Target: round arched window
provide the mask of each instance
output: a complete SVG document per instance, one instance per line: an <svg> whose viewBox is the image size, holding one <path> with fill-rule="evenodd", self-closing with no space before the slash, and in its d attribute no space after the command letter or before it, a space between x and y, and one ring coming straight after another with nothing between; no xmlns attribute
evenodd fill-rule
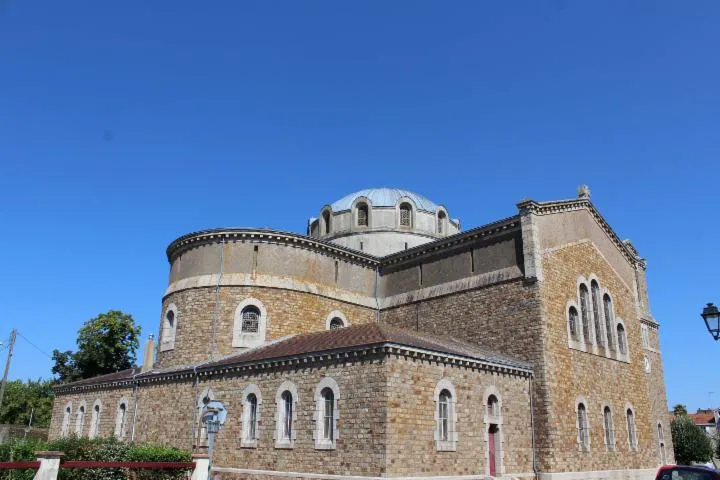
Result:
<svg viewBox="0 0 720 480"><path fill-rule="evenodd" d="M338 317L335 317L330 320L329 327L329 329L332 330L340 329L345 327L345 323L342 319Z"/></svg>
<svg viewBox="0 0 720 480"><path fill-rule="evenodd" d="M242 324L241 329L242 333L256 333L259 331L260 311L257 307L251 305L246 307L242 311Z"/></svg>

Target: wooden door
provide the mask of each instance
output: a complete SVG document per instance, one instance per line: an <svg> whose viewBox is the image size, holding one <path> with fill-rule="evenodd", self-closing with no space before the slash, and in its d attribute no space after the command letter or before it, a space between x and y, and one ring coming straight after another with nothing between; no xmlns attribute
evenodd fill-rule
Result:
<svg viewBox="0 0 720 480"><path fill-rule="evenodd" d="M497 434L498 430L496 425L490 425L488 434L489 436L488 449L489 471L489 475L495 477L497 472L496 451Z"/></svg>

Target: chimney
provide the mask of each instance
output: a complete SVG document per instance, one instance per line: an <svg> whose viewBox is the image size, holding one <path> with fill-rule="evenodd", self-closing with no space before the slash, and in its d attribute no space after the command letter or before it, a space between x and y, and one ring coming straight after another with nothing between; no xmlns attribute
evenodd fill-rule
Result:
<svg viewBox="0 0 720 480"><path fill-rule="evenodd" d="M143 363L141 369L141 373L147 372L153 368L154 362L154 352L155 348L154 339L154 335L150 334L146 343L144 353L143 359Z"/></svg>

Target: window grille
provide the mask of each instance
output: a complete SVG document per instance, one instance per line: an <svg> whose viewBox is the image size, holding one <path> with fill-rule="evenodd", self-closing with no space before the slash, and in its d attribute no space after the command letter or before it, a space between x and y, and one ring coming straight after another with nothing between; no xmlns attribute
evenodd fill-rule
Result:
<svg viewBox="0 0 720 480"><path fill-rule="evenodd" d="M591 283L591 291L593 310L593 315L595 332L596 342L598 346L604 346L602 327L601 329L600 310L600 291L598 283L594 280Z"/></svg>
<svg viewBox="0 0 720 480"><path fill-rule="evenodd" d="M410 206L406 203L405 203L400 206L400 226L411 226L411 210Z"/></svg>
<svg viewBox="0 0 720 480"><path fill-rule="evenodd" d="M242 325L241 329L242 333L257 333L259 329L260 312L257 308L252 306L249 306L242 310Z"/></svg>
<svg viewBox="0 0 720 480"><path fill-rule="evenodd" d="M368 226L368 207L366 204L362 204L358 206L357 214L357 218L358 226Z"/></svg>
<svg viewBox="0 0 720 480"><path fill-rule="evenodd" d="M570 307L568 315L568 319L569 323L571 338L575 341L579 341L578 330L578 313L576 307Z"/></svg>
<svg viewBox="0 0 720 480"><path fill-rule="evenodd" d="M591 343L590 327L589 316L589 295L587 287L583 283L580 287L581 313L582 325L584 339L587 344Z"/></svg>
<svg viewBox="0 0 720 480"><path fill-rule="evenodd" d="M448 390L442 390L439 396L438 407L438 439L441 441L449 441L449 408L451 395Z"/></svg>
<svg viewBox="0 0 720 480"><path fill-rule="evenodd" d="M605 294L603 298L605 319L606 331L607 337L608 347L611 351L615 351L615 346L613 340L613 331L612 326L614 323L612 308L612 303L611 299L609 295Z"/></svg>
<svg viewBox="0 0 720 480"><path fill-rule="evenodd" d="M334 396L333 391L329 388L325 388L321 393L324 402L323 417L323 439L331 442L334 438Z"/></svg>
<svg viewBox="0 0 720 480"><path fill-rule="evenodd" d="M329 329L332 330L340 329L344 327L345 326L343 320L337 317L333 317L335 318L332 318L329 325Z"/></svg>

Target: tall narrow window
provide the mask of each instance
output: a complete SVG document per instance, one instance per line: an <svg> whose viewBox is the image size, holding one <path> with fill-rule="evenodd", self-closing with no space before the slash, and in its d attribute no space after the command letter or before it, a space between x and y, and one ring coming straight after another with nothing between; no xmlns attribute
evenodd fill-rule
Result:
<svg viewBox="0 0 720 480"><path fill-rule="evenodd" d="M250 384L245 389L242 394L243 399L242 404L243 409L241 415L242 422L241 435L241 447L246 448L256 448L259 437L260 416L261 414L260 410L261 406L262 398L259 388L254 384Z"/></svg>
<svg viewBox="0 0 720 480"><path fill-rule="evenodd" d="M591 284L591 291L593 310L593 316L596 342L598 346L602 346L604 343L603 338L603 334L601 324L601 314L600 310L601 306L600 297L600 290L598 282L592 279Z"/></svg>
<svg viewBox="0 0 720 480"><path fill-rule="evenodd" d="M256 439L257 419L257 408L258 404L256 395L251 393L247 396L248 416L248 424L247 439Z"/></svg>
<svg viewBox="0 0 720 480"><path fill-rule="evenodd" d="M406 203L402 203L400 206L400 225L410 227L412 226L412 213L410 204Z"/></svg>
<svg viewBox="0 0 720 480"><path fill-rule="evenodd" d="M489 417L500 417L500 411L498 399L495 395L489 395L487 403L487 413Z"/></svg>
<svg viewBox="0 0 720 480"><path fill-rule="evenodd" d="M643 348L648 349L649 349L650 345L649 340L649 331L647 325L641 325L641 337Z"/></svg>
<svg viewBox="0 0 720 480"><path fill-rule="evenodd" d="M659 451L661 463L663 465L667 464L665 448L664 433L663 429L662 424L658 423L657 427L658 431Z"/></svg>
<svg viewBox="0 0 720 480"><path fill-rule="evenodd" d="M94 438L99 435L100 417L101 409L100 405L97 401L93 407L90 430L89 435L90 438Z"/></svg>
<svg viewBox="0 0 720 480"><path fill-rule="evenodd" d="M81 405L78 410L76 421L76 430L75 432L77 436L82 436L84 431L85 423L85 406Z"/></svg>
<svg viewBox="0 0 720 480"><path fill-rule="evenodd" d="M578 313L576 308L571 306L568 312L568 318L570 333L572 340L579 341L578 318Z"/></svg>
<svg viewBox="0 0 720 480"><path fill-rule="evenodd" d="M322 213L323 225L323 233L326 235L331 233L331 216L330 212L326 210Z"/></svg>
<svg viewBox="0 0 720 480"><path fill-rule="evenodd" d="M605 435L605 442L608 450L614 450L615 443L614 430L611 410L609 406L605 406L603 411L603 415Z"/></svg>
<svg viewBox="0 0 720 480"><path fill-rule="evenodd" d="M606 293L603 298L605 322L607 338L607 343L608 347L611 351L615 351L615 346L613 340L613 327L614 322L612 304L611 297Z"/></svg>
<svg viewBox="0 0 720 480"><path fill-rule="evenodd" d="M447 217L446 216L445 212L441 211L438 213L437 220L437 234L441 234L445 233L445 225Z"/></svg>
<svg viewBox="0 0 720 480"><path fill-rule="evenodd" d="M127 404L121 401L118 406L116 414L115 435L116 438L120 439L124 438L125 427L127 410Z"/></svg>
<svg viewBox="0 0 720 480"><path fill-rule="evenodd" d="M449 415L450 393L446 390L442 390L439 397L438 404L438 437L440 441L448 441L449 437Z"/></svg>
<svg viewBox="0 0 720 480"><path fill-rule="evenodd" d="M64 411L62 423L61 432L62 437L67 437L69 434L70 424L72 409L71 405L67 405Z"/></svg>
<svg viewBox="0 0 720 480"><path fill-rule="evenodd" d="M632 409L628 408L626 412L627 420L628 440L629 446L631 450L635 450L637 447L637 440L636 427L634 418L634 414Z"/></svg>
<svg viewBox="0 0 720 480"><path fill-rule="evenodd" d="M332 442L334 438L334 402L335 400L333 391L327 387L322 390L321 394L323 401L323 433L322 437L324 441Z"/></svg>
<svg viewBox="0 0 720 480"><path fill-rule="evenodd" d="M592 342L592 338L590 332L589 309L589 293L587 288L585 284L581 284L579 288L580 292L581 312L582 327L583 331L584 341L588 344Z"/></svg>
<svg viewBox="0 0 720 480"><path fill-rule="evenodd" d="M165 351L174 349L177 326L177 321L176 308L174 304L170 304L167 308L162 324L160 343L159 347L160 351Z"/></svg>
<svg viewBox="0 0 720 480"><path fill-rule="evenodd" d="M293 419L293 400L291 392L285 391L282 395L282 406L283 410L282 415L282 428L281 430L282 434L281 439L290 441L292 437Z"/></svg>
<svg viewBox="0 0 720 480"><path fill-rule="evenodd" d="M359 203L357 207L357 226L368 226L369 221L368 220L369 216L368 205L364 203Z"/></svg>
<svg viewBox="0 0 720 480"><path fill-rule="evenodd" d="M627 343L625 331L624 327L621 323L617 323L617 332L618 350L621 355L627 355Z"/></svg>
<svg viewBox="0 0 720 480"><path fill-rule="evenodd" d="M579 403L577 407L578 436L580 447L583 451L587 451L589 448L589 432L588 427L586 407L583 403Z"/></svg>

